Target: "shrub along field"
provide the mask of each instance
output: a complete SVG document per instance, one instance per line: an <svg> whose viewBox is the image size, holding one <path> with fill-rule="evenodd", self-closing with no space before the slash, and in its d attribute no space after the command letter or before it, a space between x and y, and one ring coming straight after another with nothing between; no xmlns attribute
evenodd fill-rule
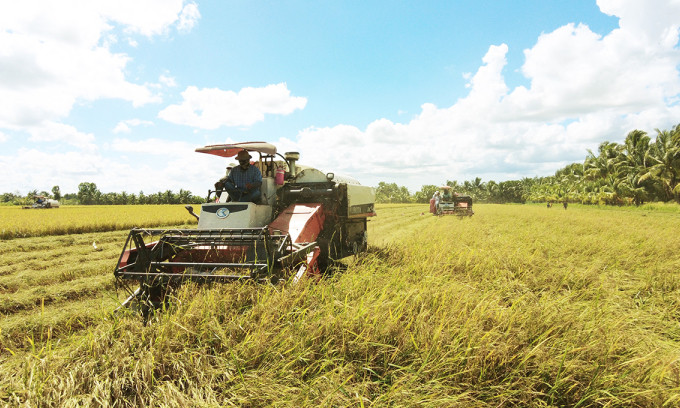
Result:
<svg viewBox="0 0 680 408"><path fill-rule="evenodd" d="M185 284L169 309L144 326L137 315L111 314L124 294L116 293L112 273L127 231L95 232L3 240L0 244L0 402L12 406L421 406L502 407L525 406L680 406L680 218L677 212L571 206L567 209L534 205L476 205L473 218L433 217L425 205L380 205L369 225L369 253L345 259L346 269L318 282L309 280L295 286L217 285L211 288Z"/></svg>

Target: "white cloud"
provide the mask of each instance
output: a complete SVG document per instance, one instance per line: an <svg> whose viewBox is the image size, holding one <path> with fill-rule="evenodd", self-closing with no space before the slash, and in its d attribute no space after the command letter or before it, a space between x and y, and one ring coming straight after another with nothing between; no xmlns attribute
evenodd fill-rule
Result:
<svg viewBox="0 0 680 408"><path fill-rule="evenodd" d="M678 52L671 47L662 47L657 43L642 43L630 41L631 34L622 30L615 30L604 38L594 33L585 25L574 26L570 24L540 37L536 45L530 50L525 51L526 61L521 71L531 80L531 89L518 88L508 97L506 107L508 116L525 115L534 116L538 119L548 118L571 117L598 110L611 109L627 112L640 110L664 102L664 98L678 94L680 87L677 76Z"/></svg>
<svg viewBox="0 0 680 408"><path fill-rule="evenodd" d="M167 149L167 142L161 141L156 144L150 142L145 145L164 150L164 155L149 155L146 150L137 155L133 152L126 152L129 156L118 155L114 160L98 152L84 154L78 150L58 152L30 149L20 149L16 154L9 156L0 156L0 167L4 175L0 179L0 192L15 191L17 187L16 180L21 180L21 194L33 189L49 191L54 185L59 185L62 193L76 193L80 182L94 182L101 192L120 192L125 191L136 194L141 190L148 194L170 189L177 192L181 189L190 190L195 194L204 195L224 173L224 160L206 155L200 155L189 149L172 144ZM119 148L136 145L117 142L115 146Z"/></svg>
<svg viewBox="0 0 680 408"><path fill-rule="evenodd" d="M122 191L143 173L142 184L150 188L159 181L146 176L159 176L165 165L163 160L153 168L145 168L137 162L128 164L119 158L113 160L102 155L95 144L95 136L58 121L68 116L75 103L103 99L119 99L131 102L135 106L161 101L148 84L137 84L128 79L126 71L131 60L126 54L112 51L109 47L119 43L137 47L136 35L151 36L168 33L172 26L187 32L200 16L194 3L181 0L122 0L113 2L103 1L67 0L56 2L48 0L17 1L0 3L0 129L10 129L13 135L12 140L0 132L0 142L9 142L8 150L0 158L0 191L16 190L17 180L25 187L49 190L52 185L60 185L64 192L76 192L78 183L85 181L97 182L106 191ZM21 133L28 135L28 141L37 147L16 149L13 143ZM136 119L120 122L118 130L153 123ZM163 73L158 79L166 86L173 86L173 79Z"/></svg>
<svg viewBox="0 0 680 408"><path fill-rule="evenodd" d="M0 179L0 191L14 191L16 187L15 180L21 180L21 184L27 190L34 189L49 191L55 185L59 185L63 193L76 192L78 183L85 181L90 181L103 171L105 161L98 154L84 155L79 151L75 151L63 153L58 153L33 149L21 149L17 154L10 156L0 156L0 169L3 169L3 175Z"/></svg>
<svg viewBox="0 0 680 408"><path fill-rule="evenodd" d="M142 126L151 126L154 124L153 122L139 119L128 119L130 120L125 120L118 123L113 130L113 133L117 134L118 133L131 133L131 127Z"/></svg>
<svg viewBox="0 0 680 408"><path fill-rule="evenodd" d="M266 86L262 88L255 88L249 87L241 89L238 93L214 88L199 89L193 86L188 87L181 95L184 99L181 104L171 105L161 111L158 116L166 121L177 124L187 125L203 129L216 129L223 126L248 126L263 120L265 114L287 115L306 106L307 99L303 97L295 97L291 96L286 84L281 83Z"/></svg>
<svg viewBox="0 0 680 408"><path fill-rule="evenodd" d="M183 26L188 28L194 2L185 6L183 0L152 0L141 2L130 0L103 2L68 0L57 2L46 0L19 1L0 4L0 128L14 128L57 120L67 116L75 103L80 100L89 101L105 98L128 100L135 106L161 101L147 86L133 83L126 78L125 70L130 60L125 54L111 52L107 45L117 42L111 31L116 24L131 33L139 33L148 36L166 32L169 26L180 22L180 15L186 7Z"/></svg>
<svg viewBox="0 0 680 408"><path fill-rule="evenodd" d="M680 13L680 2L676 0L647 0L643 2L635 0L597 0L597 4L603 13L621 18L619 25L623 34L630 41L636 44L646 44L650 45L658 42L661 48L673 47L678 42L678 28L680 24L678 17Z"/></svg>
<svg viewBox="0 0 680 408"><path fill-rule="evenodd" d="M180 189L190 190L195 194L204 195L209 188L213 188L216 181L224 175L226 160L220 157L196 153L194 144L180 141L171 141L155 138L140 140L131 140L119 138L112 141L107 147L111 151L119 152L116 162L111 164L114 168L117 176L112 179L104 176L111 173L112 169L100 174L97 183L101 191L131 191L131 186L135 186L131 192L143 191L149 193L171 189L176 192Z"/></svg>
<svg viewBox="0 0 680 408"><path fill-rule="evenodd" d="M55 122L44 122L39 125L28 127L24 129L30 134L29 140L33 142L58 143L74 146L85 151L93 151L97 149L94 143L95 138L93 134L80 132L73 126Z"/></svg>
<svg viewBox="0 0 680 408"><path fill-rule="evenodd" d="M98 5L98 10L104 17L124 26L129 33L138 33L148 37L165 34L173 24L183 31L189 31L200 16L196 4L192 2L185 5L185 0L147 0L143 1L133 0L118 0L114 2L105 1Z"/></svg>
<svg viewBox="0 0 680 408"><path fill-rule="evenodd" d="M175 78L165 74L163 74L159 76L159 83L167 87L176 87L177 85L175 79Z"/></svg>
<svg viewBox="0 0 680 408"><path fill-rule="evenodd" d="M180 32L188 32L193 28L197 21L200 17L200 13L196 4L192 2L184 6L180 15L177 27Z"/></svg>

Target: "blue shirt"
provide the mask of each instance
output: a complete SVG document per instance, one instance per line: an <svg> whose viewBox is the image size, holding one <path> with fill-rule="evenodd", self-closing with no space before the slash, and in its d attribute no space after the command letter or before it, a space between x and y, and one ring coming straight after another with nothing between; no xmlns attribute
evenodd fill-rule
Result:
<svg viewBox="0 0 680 408"><path fill-rule="evenodd" d="M262 180L262 176L260 170L256 167L252 165L249 165L248 169L244 170L239 166L232 168L226 181L232 181L237 188L241 190L246 190L246 184L258 183L257 186L258 188L261 184Z"/></svg>

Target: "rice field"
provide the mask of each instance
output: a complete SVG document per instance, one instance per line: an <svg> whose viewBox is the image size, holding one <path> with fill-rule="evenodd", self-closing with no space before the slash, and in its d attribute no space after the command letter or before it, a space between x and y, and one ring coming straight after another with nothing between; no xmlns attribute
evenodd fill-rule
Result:
<svg viewBox="0 0 680 408"><path fill-rule="evenodd" d="M45 209L23 209L18 206L0 206L0 240L28 237L75 234L94 232L99 232L164 225L191 223L196 224L195 219L189 215L183 205L155 205L133 206L114 205L110 206L91 205L83 206L63 206L59 208ZM201 206L196 206L198 211Z"/></svg>
<svg viewBox="0 0 680 408"><path fill-rule="evenodd" d="M179 406L506 407L669 407L680 406L680 217L678 212L569 206L568 210L534 205L476 205L473 218L433 217L425 205L378 205L378 215L369 222L369 253L345 259L346 268L319 282L274 286L234 284L205 287L185 285L169 307L145 327L137 315L112 314L124 295L116 291L112 273L129 227L97 230L51 235L45 230L28 238L6 237L0 244L0 405L33 407L90 406ZM130 207L132 224L147 217L133 211L148 207ZM159 222L190 222L189 214Z"/></svg>

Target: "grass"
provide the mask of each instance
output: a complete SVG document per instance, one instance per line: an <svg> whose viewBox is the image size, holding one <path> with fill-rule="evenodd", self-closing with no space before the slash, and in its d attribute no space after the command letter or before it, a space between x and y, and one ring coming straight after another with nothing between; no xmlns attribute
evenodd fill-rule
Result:
<svg viewBox="0 0 680 408"><path fill-rule="evenodd" d="M217 285L213 288L184 285L170 308L144 327L137 316L111 315L116 303L111 274L117 257L115 241L124 239L122 232L106 232L100 239L105 250L89 253L94 234L7 240L26 250L13 252L0 244L0 261L12 265L12 253L21 267L0 270L0 296L26 306L7 309L0 325L0 401L13 406L412 406L511 407L518 406L641 407L680 406L680 243L678 214L640 210L600 211L592 207L546 208L542 206L478 205L472 218L433 217L424 205L382 205L369 224L369 253L346 259L347 270L321 282L305 281L297 286ZM80 259L81 270L55 272L44 264L66 261L49 249L49 241L74 238L63 257ZM84 297L53 296L43 303L35 288L43 285L46 295L79 292L83 283ZM21 254L32 253L34 262Z"/></svg>

